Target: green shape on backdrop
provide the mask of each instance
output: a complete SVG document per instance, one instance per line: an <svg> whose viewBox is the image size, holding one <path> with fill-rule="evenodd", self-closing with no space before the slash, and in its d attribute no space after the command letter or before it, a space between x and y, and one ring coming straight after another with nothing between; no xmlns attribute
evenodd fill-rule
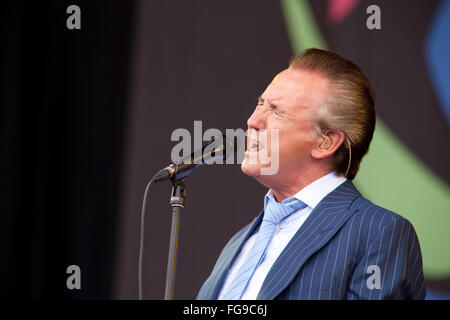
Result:
<svg viewBox="0 0 450 320"><path fill-rule="evenodd" d="M427 168L389 129L379 117L377 117L377 124L370 150L363 160L358 174L354 182L361 192L374 203L400 214L412 223L418 235L423 255L423 263L425 276L429 279L446 277L450 277L450 251L448 247L450 243L450 190L446 183ZM327 49L326 43L322 36L308 2L304 0L280 0L288 33L294 53L298 54L304 49L313 47Z"/></svg>

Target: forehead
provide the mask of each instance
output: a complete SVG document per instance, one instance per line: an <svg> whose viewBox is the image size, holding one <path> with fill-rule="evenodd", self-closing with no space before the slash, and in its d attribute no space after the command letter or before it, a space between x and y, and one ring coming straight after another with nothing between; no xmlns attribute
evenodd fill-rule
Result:
<svg viewBox="0 0 450 320"><path fill-rule="evenodd" d="M300 107L303 108L314 108L318 107L324 103L328 93L330 85L329 80L316 72L304 70L298 70L289 68L283 71L276 76L266 89L261 97L270 102L276 102L285 107L290 108Z"/></svg>

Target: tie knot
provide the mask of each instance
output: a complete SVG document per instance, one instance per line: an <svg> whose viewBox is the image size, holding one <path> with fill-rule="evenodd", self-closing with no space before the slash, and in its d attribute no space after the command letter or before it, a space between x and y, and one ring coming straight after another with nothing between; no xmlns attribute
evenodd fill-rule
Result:
<svg viewBox="0 0 450 320"><path fill-rule="evenodd" d="M284 200L282 203L278 203L273 197L268 197L268 199L266 202L264 214L264 218L263 220L271 222L277 224L291 214L296 211L306 206L306 204L294 197L289 198Z"/></svg>

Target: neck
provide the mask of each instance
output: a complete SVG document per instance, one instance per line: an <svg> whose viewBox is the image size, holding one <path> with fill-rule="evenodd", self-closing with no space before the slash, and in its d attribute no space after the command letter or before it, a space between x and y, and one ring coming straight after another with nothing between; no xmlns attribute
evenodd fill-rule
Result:
<svg viewBox="0 0 450 320"><path fill-rule="evenodd" d="M278 184L274 183L266 186L271 188L273 194L276 201L280 203L284 200L293 196L301 190L315 181L332 172L332 170L327 171L322 171L308 174L296 175L291 175L287 180L281 179L277 180L282 182Z"/></svg>

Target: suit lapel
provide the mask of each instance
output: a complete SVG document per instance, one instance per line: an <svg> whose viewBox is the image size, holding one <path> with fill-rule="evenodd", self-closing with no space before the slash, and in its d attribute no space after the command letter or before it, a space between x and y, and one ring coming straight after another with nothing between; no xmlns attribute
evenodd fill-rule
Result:
<svg viewBox="0 0 450 320"><path fill-rule="evenodd" d="M356 210L351 205L355 199L361 195L349 180L341 185L329 194L319 203L294 236L280 255L270 270L262 286L257 299L268 300L274 299L285 288L290 284L309 257L326 244L331 238L354 213Z"/></svg>

